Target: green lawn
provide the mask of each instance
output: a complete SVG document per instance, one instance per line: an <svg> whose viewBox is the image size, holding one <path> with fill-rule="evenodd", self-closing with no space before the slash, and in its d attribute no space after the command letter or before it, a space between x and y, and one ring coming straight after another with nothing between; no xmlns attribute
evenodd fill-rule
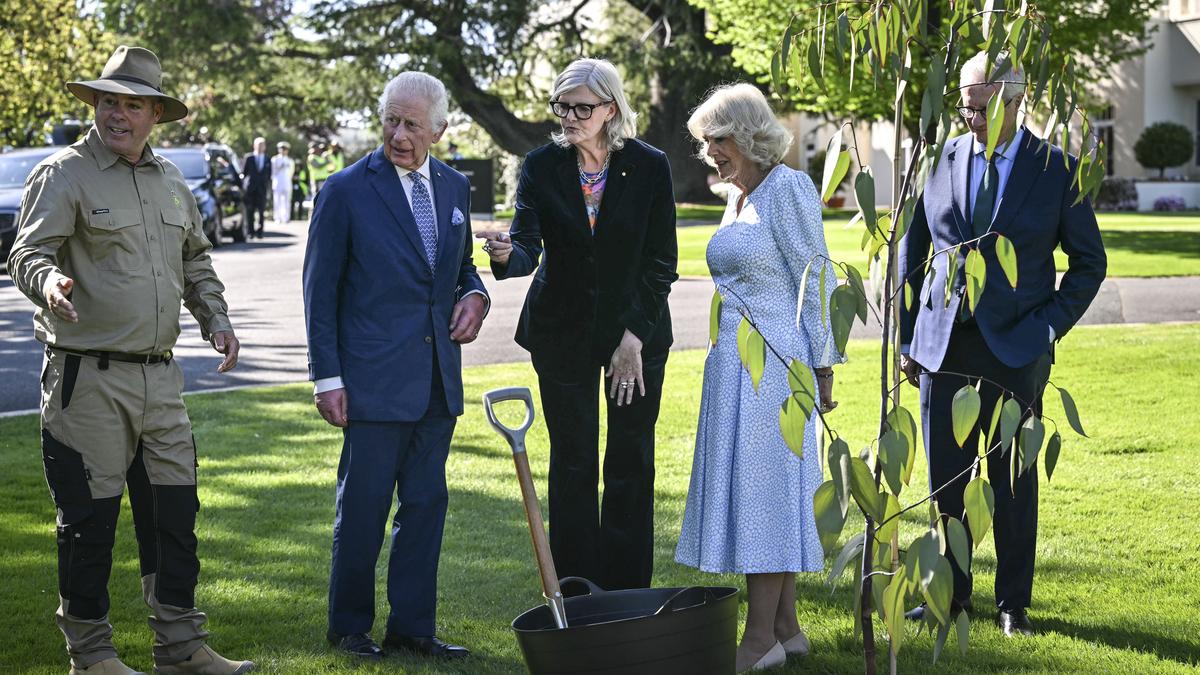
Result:
<svg viewBox="0 0 1200 675"><path fill-rule="evenodd" d="M270 673L381 672L490 674L522 672L522 659L507 625L519 612L538 603L540 594L509 450L483 420L480 393L494 387L535 384L531 369L522 364L467 369L467 410L459 424L448 468L451 499L441 566L439 632L474 649L472 659L460 665L391 657L379 666L355 667L323 646L334 480L340 440L311 410L309 385L297 385L188 397L201 455L199 533L203 565L197 603L209 613L214 647L231 655L254 658ZM995 557L990 539L980 547L970 652L960 657L952 637L938 670L955 673L1053 672L1116 673L1194 672L1200 661L1200 589L1192 573L1200 556L1200 535L1191 517L1200 498L1193 448L1200 433L1199 398L1190 384L1200 378L1200 324L1164 326L1080 327L1064 342L1054 380L1074 393L1091 439L1068 436L1053 483L1042 482L1038 571L1032 615L1041 633L1032 639L1005 641L990 624ZM53 513L38 459L36 418L0 419L0 475L4 478L0 566L1 673L63 673L67 662L52 615L57 604L54 562ZM655 586L742 585L740 577L703 574L672 562L690 472L703 352L673 354L658 435ZM861 656L851 635L850 596L844 584L832 596L818 575L800 575L798 613L813 642L813 655L780 672L861 673ZM111 612L118 647L134 667L149 668L151 640L140 595L134 539L127 510L119 526ZM866 442L875 423L872 345L858 341L850 346L851 363L839 370L835 423L852 444ZM910 633L899 658L902 672L928 672L933 638ZM538 488L544 492L547 450L544 423L536 422L528 444ZM906 542L919 530L921 517L913 515L904 526ZM916 409L915 391L905 387L906 403ZM1050 402L1046 415L1061 418L1057 402ZM924 474L913 477L917 494ZM387 612L380 595L379 617Z"/></svg>

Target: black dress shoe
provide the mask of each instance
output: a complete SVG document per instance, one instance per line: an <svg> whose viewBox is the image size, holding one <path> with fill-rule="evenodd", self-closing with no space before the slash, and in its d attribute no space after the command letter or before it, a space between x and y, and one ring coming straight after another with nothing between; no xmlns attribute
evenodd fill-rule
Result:
<svg viewBox="0 0 1200 675"><path fill-rule="evenodd" d="M369 635L364 633L342 635L331 632L327 632L327 639L334 648L353 656L366 659L380 659L385 655L380 647Z"/></svg>
<svg viewBox="0 0 1200 675"><path fill-rule="evenodd" d="M926 603L923 603L905 613L906 620L917 622L924 621L927 616L933 617ZM956 618L961 611L971 612L973 608L969 599L964 603L960 603L956 601L952 601L951 606L951 619Z"/></svg>
<svg viewBox="0 0 1200 675"><path fill-rule="evenodd" d="M1023 609L1016 609L1012 610L1000 610L996 622L1006 637L1025 636L1033 635L1033 626L1025 610Z"/></svg>
<svg viewBox="0 0 1200 675"><path fill-rule="evenodd" d="M391 648L400 648L426 656L448 658L464 658L469 656L469 650L464 647L447 643L434 636L424 637L417 637L389 634L384 638L384 646Z"/></svg>

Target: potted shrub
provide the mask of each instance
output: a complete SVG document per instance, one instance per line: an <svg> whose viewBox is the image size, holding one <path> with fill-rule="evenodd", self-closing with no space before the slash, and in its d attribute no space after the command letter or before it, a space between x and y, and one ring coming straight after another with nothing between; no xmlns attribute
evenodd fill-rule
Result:
<svg viewBox="0 0 1200 675"><path fill-rule="evenodd" d="M1160 171L1159 178L1163 180L1165 169L1183 165L1193 157L1194 143L1191 133L1185 126L1171 122L1159 122L1146 127L1134 146L1136 160L1145 168L1156 168Z"/></svg>

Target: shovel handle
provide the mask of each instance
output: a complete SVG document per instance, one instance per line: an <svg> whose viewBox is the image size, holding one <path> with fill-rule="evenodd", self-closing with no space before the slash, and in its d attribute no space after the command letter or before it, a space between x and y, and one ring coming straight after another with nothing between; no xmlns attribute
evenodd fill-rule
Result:
<svg viewBox="0 0 1200 675"><path fill-rule="evenodd" d="M520 387L513 387L489 391L483 395L483 404L486 416L490 424L510 445L514 454L525 454L525 434L532 424L534 416L534 410L532 396L528 388ZM518 400L525 403L526 415L522 424L516 428L509 428L501 422L496 415L493 406L497 403Z"/></svg>
<svg viewBox="0 0 1200 675"><path fill-rule="evenodd" d="M507 440L511 446L535 556L539 570L544 594L558 628L567 627L562 595L560 587L524 445L524 437L533 420L534 412L531 392L526 388L505 388L484 393L483 400L485 412L491 426ZM494 404L512 400L524 401L526 408L526 416L520 427L510 429L498 420L493 409Z"/></svg>

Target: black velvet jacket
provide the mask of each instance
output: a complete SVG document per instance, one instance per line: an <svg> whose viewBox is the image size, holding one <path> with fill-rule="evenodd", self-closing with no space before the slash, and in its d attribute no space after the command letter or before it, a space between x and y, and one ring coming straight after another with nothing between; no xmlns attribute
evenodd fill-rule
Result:
<svg viewBox="0 0 1200 675"><path fill-rule="evenodd" d="M607 364L627 328L642 341L644 358L665 354L673 340L667 297L677 274L676 218L670 166L664 152L633 138L610 157L607 180L593 234L589 225L580 182L575 149L549 144L532 151L525 158L517 190L515 216L510 229L513 247L507 266L491 265L497 279L528 275L536 269L517 328L516 341L529 352L565 354L587 350L598 364Z"/></svg>

